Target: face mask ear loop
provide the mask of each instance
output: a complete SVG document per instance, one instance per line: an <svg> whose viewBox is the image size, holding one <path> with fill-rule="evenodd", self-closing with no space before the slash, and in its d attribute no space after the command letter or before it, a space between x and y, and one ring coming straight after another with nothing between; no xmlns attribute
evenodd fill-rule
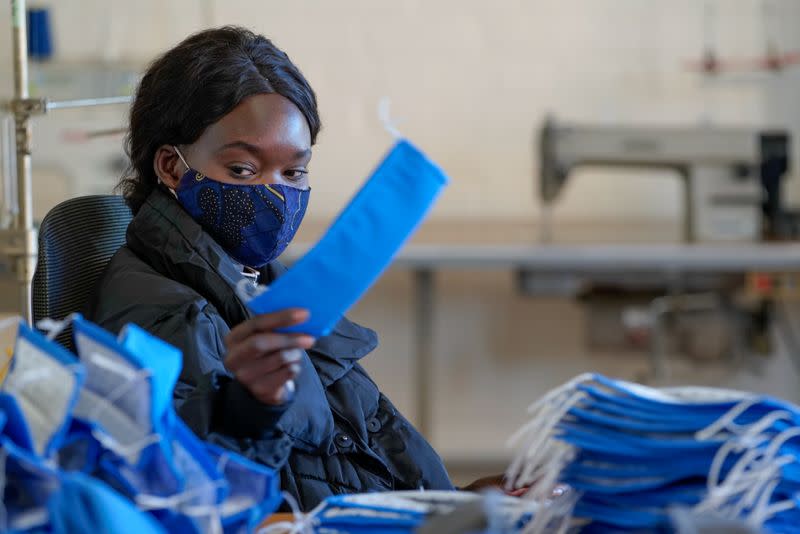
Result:
<svg viewBox="0 0 800 534"><path fill-rule="evenodd" d="M775 457L783 444L790 439L800 436L800 427L786 429L774 438L766 450L750 449L734 466L722 484L717 485L721 464L727 455L723 448L730 449L743 447L741 443L728 442L720 448L709 472L709 498L697 506L703 509L713 508L721 502L725 502L733 495L745 491L740 503L734 506L734 510L746 507L748 503L754 501L754 491L763 486L764 482L771 479L783 465L792 461L792 457L787 456L785 460L775 461ZM751 470L749 476L744 472L749 466Z"/></svg>
<svg viewBox="0 0 800 534"><path fill-rule="evenodd" d="M719 432L732 426L741 428L733 422L738 417L743 414L754 405L762 400L758 397L753 397L741 401L713 423L695 434L696 439L703 441L710 439Z"/></svg>
<svg viewBox="0 0 800 534"><path fill-rule="evenodd" d="M396 140L402 139L403 137L397 128L395 121L392 120L391 115L391 100L388 96L384 96L379 100L378 107L378 116L386 131Z"/></svg>
<svg viewBox="0 0 800 534"><path fill-rule="evenodd" d="M694 507L695 511L704 511L717 510L728 501L730 497L748 489L750 481L754 476L758 477L761 471L751 471L750 476L745 476L744 471L749 467L753 465L755 460L763 453L760 449L748 449L732 468L723 481L720 482L721 470L725 460L731 452L737 452L745 449L743 444L736 439L732 439L721 446L714 458L710 467L707 485L708 496Z"/></svg>
<svg viewBox="0 0 800 534"><path fill-rule="evenodd" d="M523 483L524 477L522 473L536 468L544 453L541 443L550 438L552 428L559 419L554 416L566 402L557 397L567 392L561 390L550 392L554 395L547 395L545 400L550 401L552 405L539 402L532 405L535 416L526 424L509 440L509 444L514 444L519 451L506 472L507 487L511 488L518 483Z"/></svg>
<svg viewBox="0 0 800 534"><path fill-rule="evenodd" d="M529 492L531 497L540 501L551 499L556 486L565 466L574 459L575 453L574 448L570 445L560 442L553 445L554 452L549 461L544 462L537 471L533 472L528 480L534 480Z"/></svg>
<svg viewBox="0 0 800 534"><path fill-rule="evenodd" d="M223 530L221 515L218 505L185 505L179 510L184 514L194 518L207 519L208 523L203 525L202 532L209 534L221 534Z"/></svg>
<svg viewBox="0 0 800 534"><path fill-rule="evenodd" d="M143 450L149 446L154 444L159 443L163 440L163 436L157 433L153 433L146 436L141 439L129 444L123 444L108 434L93 427L91 431L92 435L103 447L112 451L129 461L129 463L135 463L135 457Z"/></svg>
<svg viewBox="0 0 800 534"><path fill-rule="evenodd" d="M766 487L760 497L758 502L754 507L747 522L751 525L761 530L765 522L777 514L783 512L796 508L797 504L794 500L790 499L779 501L770 505L769 500L773 494L779 482L778 480L773 480Z"/></svg>
<svg viewBox="0 0 800 534"><path fill-rule="evenodd" d="M216 480L200 484L196 487L186 490L180 493L165 497L156 495L140 494L135 496L136 503L143 511L166 509L175 509L181 511L190 510L193 515L197 516L204 515L208 515L208 512L201 514L197 510L210 508L211 507L196 505L187 507L186 502L196 495L208 489L217 489L224 488L227 483L223 480Z"/></svg>
<svg viewBox="0 0 800 534"><path fill-rule="evenodd" d="M793 455L787 455L777 458L776 457L779 452L781 447L790 439L800 436L800 428L795 427L787 429L776 436L764 452L763 456L759 461L756 468L760 475L757 482L751 485L745 496L742 500L741 506L737 507L739 512L754 502L759 493L758 489L763 486L766 482L780 476L780 473L783 467L797 461Z"/></svg>
<svg viewBox="0 0 800 534"><path fill-rule="evenodd" d="M592 380L595 376L590 373L584 373L574 378L568 382L550 391L538 400L529 406L528 411L532 418L513 434L507 441L507 447L519 450L506 471L506 477L510 484L512 483L522 469L525 462L529 460L539 452L530 446L529 442L544 435L548 437L550 427L544 423L549 420L551 412L568 401L570 395L576 393L575 389L578 384Z"/></svg>
<svg viewBox="0 0 800 534"><path fill-rule="evenodd" d="M785 410L775 410L766 415L759 420L751 424L744 427L740 427L743 438L760 435L773 426L777 422L781 420L792 422L793 418L791 413Z"/></svg>
<svg viewBox="0 0 800 534"><path fill-rule="evenodd" d="M175 151L179 158L186 168L186 172L188 172L191 168L184 157L181 152L176 145L172 145Z"/></svg>
<svg viewBox="0 0 800 534"><path fill-rule="evenodd" d="M746 509L755 510L758 506L758 502L765 492L764 488L772 482L778 483L782 467L791 462L791 458L784 457L779 459L771 465L765 466L759 469L754 482L748 484L744 495L740 498L740 502L734 506L732 511L733 517L741 517ZM771 495L771 490L767 493Z"/></svg>
<svg viewBox="0 0 800 534"><path fill-rule="evenodd" d="M257 534L313 534L317 521L316 517L326 505L324 501L307 514L302 513L298 504L292 495L284 491L282 494L283 498L292 510L293 516L293 521L283 521L272 524L257 531Z"/></svg>
<svg viewBox="0 0 800 534"><path fill-rule="evenodd" d="M54 320L50 318L43 318L36 323L36 328L46 333L46 338L50 341L52 341L71 324L78 315L77 313L73 313L60 320Z"/></svg>
<svg viewBox="0 0 800 534"><path fill-rule="evenodd" d="M531 481L532 474L541 467L537 464L541 461L541 457L538 453L542 448L547 440L552 439L552 432L558 424L564 417L570 409L579 403L587 396L583 391L577 391L560 406L552 412L539 429L540 430L526 446L527 450L535 454L526 461L522 474L517 476L524 481ZM551 468L556 467L553 464Z"/></svg>
<svg viewBox="0 0 800 534"><path fill-rule="evenodd" d="M732 438L721 446L713 460L709 470L708 483L709 492L714 488L726 483L731 484L738 480L747 467L755 462L765 452L756 446L768 438L764 436L759 440L757 436L750 436L746 442L738 438ZM728 473L724 481L720 482L721 472L725 461L731 452L747 451L737 461Z"/></svg>
<svg viewBox="0 0 800 534"><path fill-rule="evenodd" d="M800 427L793 427L787 429L780 433L774 438L766 449L765 456L775 457L782 446L789 440L800 436Z"/></svg>

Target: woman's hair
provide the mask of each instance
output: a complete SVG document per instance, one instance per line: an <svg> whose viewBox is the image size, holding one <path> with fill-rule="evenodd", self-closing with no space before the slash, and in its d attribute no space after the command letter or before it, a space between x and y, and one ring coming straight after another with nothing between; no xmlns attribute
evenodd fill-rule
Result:
<svg viewBox="0 0 800 534"><path fill-rule="evenodd" d="M228 26L199 32L189 37L154 61L147 70L139 84L130 112L129 129L125 142L125 148L131 165L118 186L131 209L135 214L158 183L154 168L154 159L157 149L163 145L191 144L199 138L206 128L220 119L248 97L258 94L279 94L293 102L303 114L308 123L313 144L321 127L315 94L305 78L289 57L268 39L241 27Z"/></svg>

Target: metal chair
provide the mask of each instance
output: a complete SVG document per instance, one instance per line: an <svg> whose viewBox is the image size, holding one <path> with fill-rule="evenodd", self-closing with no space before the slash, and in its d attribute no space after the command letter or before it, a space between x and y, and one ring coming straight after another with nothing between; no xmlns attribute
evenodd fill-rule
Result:
<svg viewBox="0 0 800 534"><path fill-rule="evenodd" d="M38 237L38 260L32 284L32 305L34 322L44 318L59 320L74 312L82 312L112 256L125 242L126 229L133 216L121 196L107 195L93 195L71 199L59 204L47 213L40 226ZM73 351L72 328L67 328L55 340Z"/></svg>

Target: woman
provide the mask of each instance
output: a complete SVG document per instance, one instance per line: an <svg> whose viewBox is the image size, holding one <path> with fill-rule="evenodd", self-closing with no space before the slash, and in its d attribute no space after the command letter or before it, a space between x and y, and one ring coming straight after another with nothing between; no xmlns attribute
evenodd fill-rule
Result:
<svg viewBox="0 0 800 534"><path fill-rule="evenodd" d="M141 80L130 114L130 127L126 145L132 168L120 187L135 216L127 231L127 244L117 252L102 280L86 316L113 332L132 321L184 351L183 370L174 394L177 411L197 434L280 471L282 488L293 494L306 511L331 494L396 489L452 489L448 475L435 451L383 395L357 361L377 347L376 333L343 318L333 333L321 339L276 333L276 329L306 321L308 311L296 309L254 317L234 292L241 279L268 284L285 270L276 260L294 235L306 209L309 193L309 161L320 124L314 92L289 57L264 37L233 26L194 34L154 62Z"/></svg>

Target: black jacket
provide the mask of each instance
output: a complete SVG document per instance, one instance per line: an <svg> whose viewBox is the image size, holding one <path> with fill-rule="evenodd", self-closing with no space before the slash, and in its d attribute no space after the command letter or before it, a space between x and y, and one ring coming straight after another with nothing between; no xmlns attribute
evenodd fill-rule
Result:
<svg viewBox="0 0 800 534"><path fill-rule="evenodd" d="M449 489L453 487L439 457L427 442L396 409L357 362L377 346L377 334L346 319L305 354L293 401L278 408L261 404L224 368L224 338L231 328L252 316L233 290L244 277L236 262L163 190L156 189L141 208L127 229L127 244L115 254L86 313L87 318L116 333L127 323L134 323L183 350L183 369L173 396L178 413L201 438L217 443L280 471L282 488L292 494L307 511L331 494L397 489ZM261 283L269 283L285 269L275 262L262 269Z"/></svg>

